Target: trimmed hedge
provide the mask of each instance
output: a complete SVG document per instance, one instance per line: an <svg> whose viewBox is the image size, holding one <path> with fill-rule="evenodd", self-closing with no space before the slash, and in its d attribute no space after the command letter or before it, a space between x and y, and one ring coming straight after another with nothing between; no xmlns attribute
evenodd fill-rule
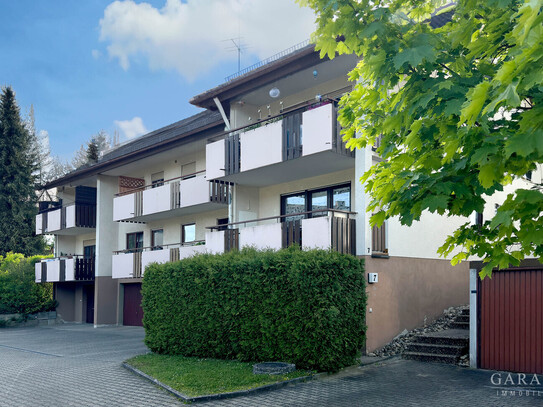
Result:
<svg viewBox="0 0 543 407"><path fill-rule="evenodd" d="M284 361L296 364L298 368L322 371L334 371L355 363L365 340L365 318L366 300L363 261L351 256L323 250L303 251L293 248L276 251L258 251L250 248L218 255L203 254L173 263L151 265L146 269L142 285L145 335L145 343L155 353L248 361Z"/></svg>
<svg viewBox="0 0 543 407"><path fill-rule="evenodd" d="M34 264L46 256L34 256L25 258L23 254L8 252L5 257L0 255L0 314L12 314L19 313L25 315L45 311L54 310L56 306L56 302L53 298L52 291L52 283L35 284L35 271Z"/></svg>

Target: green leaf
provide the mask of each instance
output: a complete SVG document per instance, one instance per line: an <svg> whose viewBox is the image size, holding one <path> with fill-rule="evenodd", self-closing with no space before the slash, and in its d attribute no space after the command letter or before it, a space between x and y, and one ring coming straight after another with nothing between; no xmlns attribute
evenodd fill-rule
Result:
<svg viewBox="0 0 543 407"><path fill-rule="evenodd" d="M433 47L429 44L425 44L410 48L406 49L396 55L393 59L395 68L398 69L406 63L414 67L418 66L423 60L431 61L435 61L435 51Z"/></svg>
<svg viewBox="0 0 543 407"><path fill-rule="evenodd" d="M470 127L474 124L478 117L482 109L487 97L488 91L490 87L490 83L486 81L478 84L475 88L471 89L468 93L468 99L464 105L464 107L461 112L460 122L459 124L467 123Z"/></svg>

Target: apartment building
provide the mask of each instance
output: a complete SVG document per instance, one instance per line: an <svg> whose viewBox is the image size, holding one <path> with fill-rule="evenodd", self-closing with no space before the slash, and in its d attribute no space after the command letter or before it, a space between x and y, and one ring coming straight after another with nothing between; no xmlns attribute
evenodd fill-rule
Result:
<svg viewBox="0 0 543 407"><path fill-rule="evenodd" d="M202 113L160 129L120 147L106 155L94 165L79 169L45 186L58 188L61 201L42 204L36 223L37 233L55 234L55 258L36 264L36 282L54 282L59 315L66 321L88 322L96 325L113 324L139 325L142 317L140 287L146 265L152 262L170 262L203 252L218 253L246 246L277 249L296 243L304 249L317 248L331 249L365 258L368 277L367 352L380 347L402 331L430 321L448 307L468 303L468 266L452 267L447 259L438 258L436 251L447 235L466 220L446 218L428 213L409 229L393 218L379 228L370 226L366 208L368 198L358 178L380 158L371 148L353 151L345 148L337 121L337 100L353 86L347 79L347 73L358 61L353 55L321 60L312 45L303 45L286 54L231 78L223 84L192 98L189 103L204 109Z"/></svg>

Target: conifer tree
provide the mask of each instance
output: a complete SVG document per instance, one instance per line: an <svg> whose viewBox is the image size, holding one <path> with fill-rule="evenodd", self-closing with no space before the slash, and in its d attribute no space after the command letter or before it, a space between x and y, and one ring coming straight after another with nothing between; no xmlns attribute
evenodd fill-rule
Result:
<svg viewBox="0 0 543 407"><path fill-rule="evenodd" d="M36 254L44 251L44 241L42 237L35 235L35 216L37 212L37 196L35 192L36 170L31 149L31 136L20 116L20 111L17 105L14 92L10 86L2 89L0 97L0 255L4 255L10 251L18 252L28 255Z"/></svg>

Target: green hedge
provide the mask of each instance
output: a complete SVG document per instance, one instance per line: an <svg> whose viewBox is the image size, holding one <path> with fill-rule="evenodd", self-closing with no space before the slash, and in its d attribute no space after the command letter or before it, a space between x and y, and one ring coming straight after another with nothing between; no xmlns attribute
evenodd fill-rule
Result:
<svg viewBox="0 0 543 407"><path fill-rule="evenodd" d="M144 316L145 342L152 351L158 353L248 361L287 361L296 364L298 368L332 371L354 364L363 346L365 338L365 316L366 300L363 262L351 256L322 250L303 251L293 248L277 251L258 251L251 248L219 255L200 255L173 263L151 265L146 269L142 287Z"/></svg>
<svg viewBox="0 0 543 407"><path fill-rule="evenodd" d="M25 258L23 254L9 252L5 257L0 255L0 314L10 314L14 313L31 314L36 312L47 311L54 309L56 304L52 297L52 283L35 284L35 271L34 264L46 256L34 256Z"/></svg>

